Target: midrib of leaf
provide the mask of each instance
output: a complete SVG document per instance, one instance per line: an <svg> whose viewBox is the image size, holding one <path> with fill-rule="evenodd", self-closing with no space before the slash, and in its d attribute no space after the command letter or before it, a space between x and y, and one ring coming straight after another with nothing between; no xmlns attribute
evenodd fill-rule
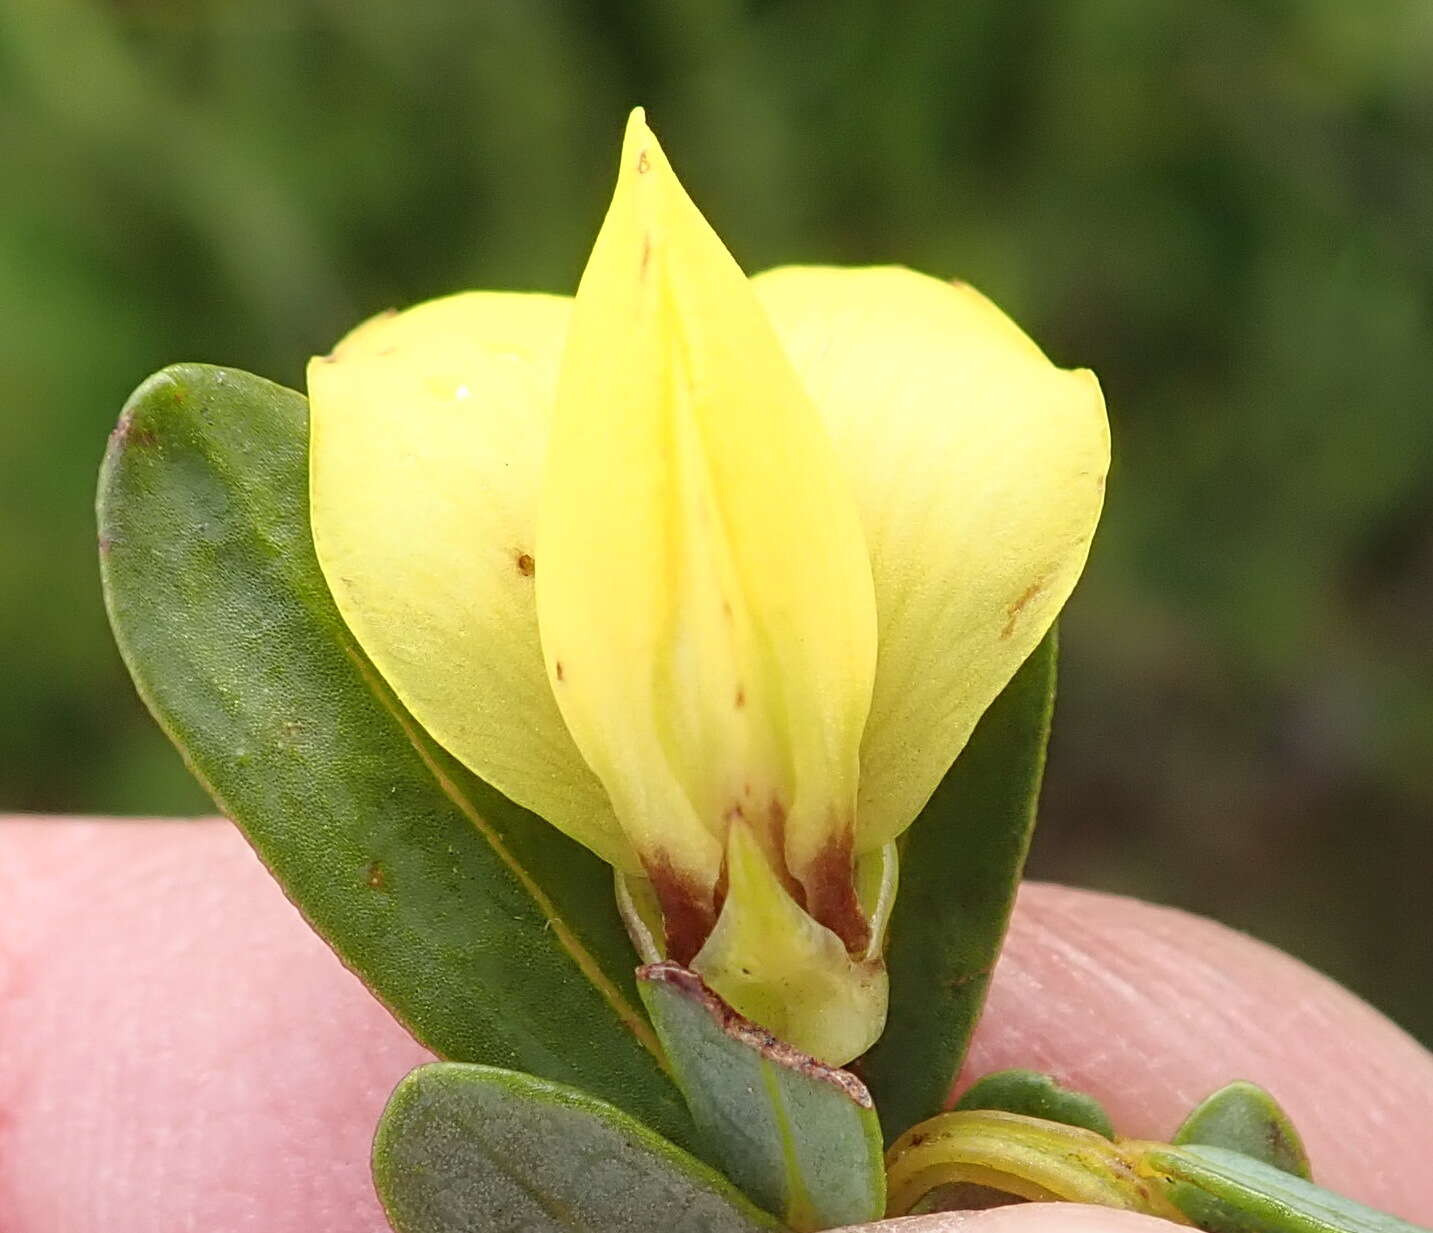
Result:
<svg viewBox="0 0 1433 1233"><path fill-rule="evenodd" d="M417 724L397 705L385 683L357 648L344 641L343 650L379 702L391 715L441 791L474 826L546 918L555 938L621 1021L649 1052L666 1075L671 1078L670 1066L651 1026L604 972L592 954L575 935L559 909L474 804L442 768Z"/></svg>
<svg viewBox="0 0 1433 1233"><path fill-rule="evenodd" d="M784 1221L794 1229L808 1229L816 1227L814 1207L806 1188L797 1150L796 1131L791 1122L777 1073L771 1062L764 1058L758 1061L762 1083L772 1110L786 1172L788 1189L786 1208L782 1214Z"/></svg>
<svg viewBox="0 0 1433 1233"><path fill-rule="evenodd" d="M567 1205L556 1202L538 1187L530 1183L522 1173L512 1167L508 1157L503 1152L495 1150L480 1136L474 1136L467 1141L488 1163L491 1167L525 1195L558 1227L577 1231L585 1226L576 1220Z"/></svg>

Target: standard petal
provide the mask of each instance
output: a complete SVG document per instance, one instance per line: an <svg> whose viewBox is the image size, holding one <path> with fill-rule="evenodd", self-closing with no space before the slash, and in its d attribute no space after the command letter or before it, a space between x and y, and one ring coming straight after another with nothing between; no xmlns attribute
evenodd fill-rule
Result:
<svg viewBox="0 0 1433 1233"><path fill-rule="evenodd" d="M616 192L578 290L559 388L540 519L538 609L552 686L577 743L604 781L662 899L671 944L678 902L692 902L704 937L716 900L727 825L742 817L758 829L769 855L802 882L813 914L859 932L851 881L851 847L858 753L875 659L874 602L858 514L821 423L738 266L684 192L639 112L630 121Z"/></svg>
<svg viewBox="0 0 1433 1233"><path fill-rule="evenodd" d="M556 379L571 303L566 297L470 292L370 320L309 366L312 518L317 555L340 612L366 653L419 723L483 779L623 869L637 868L604 792L574 745L551 696L539 642L534 596L536 507Z"/></svg>
<svg viewBox="0 0 1433 1233"><path fill-rule="evenodd" d="M1082 571L1103 501L1110 443L1103 398L1093 373L1056 369L1020 329L975 290L896 268L784 268L759 275L753 282L804 383L822 413L854 487L870 556L877 604L878 658L873 700L861 748L857 846L864 852L894 837L913 820L967 740L977 720L1047 631Z"/></svg>

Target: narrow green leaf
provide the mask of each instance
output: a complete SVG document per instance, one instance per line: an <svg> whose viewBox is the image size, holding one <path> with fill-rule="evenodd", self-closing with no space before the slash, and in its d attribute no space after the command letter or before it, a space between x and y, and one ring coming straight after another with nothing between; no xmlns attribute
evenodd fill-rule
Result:
<svg viewBox="0 0 1433 1233"><path fill-rule="evenodd" d="M1057 653L1055 630L1051 631L984 715L965 748L903 840L900 859L901 885L892 916L886 957L891 987L890 1011L884 1035L856 1068L871 1090L892 1141L903 1130L941 1111L962 1063L1005 935L1033 827L1053 707Z"/></svg>
<svg viewBox="0 0 1433 1233"><path fill-rule="evenodd" d="M1310 1164L1301 1138L1287 1113L1265 1089L1246 1081L1235 1081L1216 1091L1199 1104L1184 1121L1172 1141L1175 1145L1208 1145L1237 1151L1307 1180L1311 1178Z"/></svg>
<svg viewBox="0 0 1433 1233"><path fill-rule="evenodd" d="M660 963L639 970L639 987L711 1158L751 1198L799 1233L880 1219L885 1208L885 1178L879 1122L865 1088L850 1073L834 1069L792 1049L730 1009L704 985L699 976L673 963Z"/></svg>
<svg viewBox="0 0 1433 1233"><path fill-rule="evenodd" d="M1011 1069L986 1075L968 1088L954 1106L955 1110L1000 1110L1087 1129L1107 1139L1114 1140L1114 1130L1107 1112L1093 1097L1061 1086L1049 1075L1023 1069Z"/></svg>
<svg viewBox="0 0 1433 1233"><path fill-rule="evenodd" d="M1412 1224L1354 1202L1264 1162L1235 1151L1211 1146L1148 1147L1143 1158L1146 1166L1175 1180L1168 1193L1172 1201L1201 1227L1231 1233L1429 1233Z"/></svg>
<svg viewBox="0 0 1433 1233"><path fill-rule="evenodd" d="M183 364L154 376L133 395L112 437L101 474L98 503L103 581L116 639L144 700L223 811L235 820L308 921L425 1045L444 1057L505 1065L583 1084L679 1140L691 1137L691 1121L659 1061L660 1049L634 993L634 956L613 903L610 872L598 859L479 781L433 742L396 701L353 641L331 601L312 550L308 521L306 403L300 395L242 372Z"/></svg>
<svg viewBox="0 0 1433 1233"><path fill-rule="evenodd" d="M575 1233L763 1233L781 1226L754 1206L724 1178L622 1112L574 1088L510 1071L475 1065L440 1063L416 1069L398 1085L379 1123L373 1158L375 1184L393 1227L400 1233Z"/></svg>

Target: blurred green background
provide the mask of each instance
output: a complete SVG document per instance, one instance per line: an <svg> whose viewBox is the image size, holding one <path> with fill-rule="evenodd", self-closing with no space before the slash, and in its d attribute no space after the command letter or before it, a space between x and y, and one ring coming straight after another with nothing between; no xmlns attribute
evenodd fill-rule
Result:
<svg viewBox="0 0 1433 1233"><path fill-rule="evenodd" d="M748 269L789 261L898 262L975 282L1008 310L1062 363L1093 366L1106 385L1118 457L1092 566L1065 620L1062 698L1033 872L1196 908L1292 950L1364 993L1423 1038L1433 1039L1433 952L1426 914L1433 872L1433 11L1429 0L945 0L592 1L0 0L0 417L0 809L192 813L207 805L135 698L107 635L96 578L91 499L104 438L129 390L151 370L179 358L233 364L298 385L303 363L367 313L467 287L572 289L605 204L626 108L642 102L697 199Z"/></svg>

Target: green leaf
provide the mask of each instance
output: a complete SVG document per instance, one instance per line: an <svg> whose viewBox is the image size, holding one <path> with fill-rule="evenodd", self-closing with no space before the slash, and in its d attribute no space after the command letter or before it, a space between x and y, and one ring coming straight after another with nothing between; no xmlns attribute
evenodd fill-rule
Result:
<svg viewBox="0 0 1433 1233"><path fill-rule="evenodd" d="M883 1037L856 1067L874 1096L891 1140L908 1127L941 1112L962 1063L1004 938L1032 832L1053 708L1057 650L1053 628L982 718L967 745L901 843L901 886L892 915L886 957L891 987L889 1016Z"/></svg>
<svg viewBox="0 0 1433 1233"><path fill-rule="evenodd" d="M242 372L182 364L150 378L131 398L111 439L101 475L98 503L103 581L114 633L142 697L224 813L235 820L307 920L423 1043L444 1057L498 1064L580 1083L682 1142L693 1133L678 1093L662 1069L659 1046L634 994L634 956L614 906L610 870L591 854L487 787L439 748L400 706L356 645L331 602L313 553L308 524L306 403L300 395Z"/></svg>
<svg viewBox="0 0 1433 1233"><path fill-rule="evenodd" d="M1174 1145L1206 1145L1234 1150L1307 1180L1312 1176L1303 1144L1290 1118L1267 1091L1247 1081L1236 1081L1214 1092L1192 1111L1173 1138ZM1179 1182L1178 1193L1183 1196L1182 1208L1200 1227L1215 1233L1241 1233L1262 1227L1257 1220L1253 1222L1235 1206Z"/></svg>
<svg viewBox="0 0 1433 1233"><path fill-rule="evenodd" d="M638 985L711 1157L747 1195L799 1233L880 1219L885 1209L885 1180L880 1127L868 1093L855 1077L803 1055L729 1009L695 974L672 962L641 968Z"/></svg>
<svg viewBox="0 0 1433 1233"><path fill-rule="evenodd" d="M1212 1093L1190 1113L1171 1141L1176 1145L1208 1145L1237 1151L1307 1180L1311 1178L1309 1161L1301 1138L1288 1115L1267 1090L1247 1081L1236 1081Z"/></svg>
<svg viewBox="0 0 1433 1233"><path fill-rule="evenodd" d="M379 1123L373 1158L375 1185L397 1233L639 1233L755 1233L781 1227L718 1174L617 1109L571 1087L496 1068L440 1062L416 1069L398 1085Z"/></svg>
<svg viewBox="0 0 1433 1233"><path fill-rule="evenodd" d="M1087 1129L1107 1139L1114 1140L1114 1130L1107 1112L1093 1097L1061 1086L1049 1075L1023 1069L1010 1069L985 1076L969 1087L952 1108L959 1110L1001 1110Z"/></svg>
<svg viewBox="0 0 1433 1233"><path fill-rule="evenodd" d="M1155 1145L1144 1151L1143 1164L1174 1179L1168 1196L1201 1227L1240 1233L1428 1233L1409 1223L1353 1202L1265 1162L1225 1148L1193 1145L1164 1147ZM1208 1224L1204 1223L1213 1210L1215 1218Z"/></svg>

